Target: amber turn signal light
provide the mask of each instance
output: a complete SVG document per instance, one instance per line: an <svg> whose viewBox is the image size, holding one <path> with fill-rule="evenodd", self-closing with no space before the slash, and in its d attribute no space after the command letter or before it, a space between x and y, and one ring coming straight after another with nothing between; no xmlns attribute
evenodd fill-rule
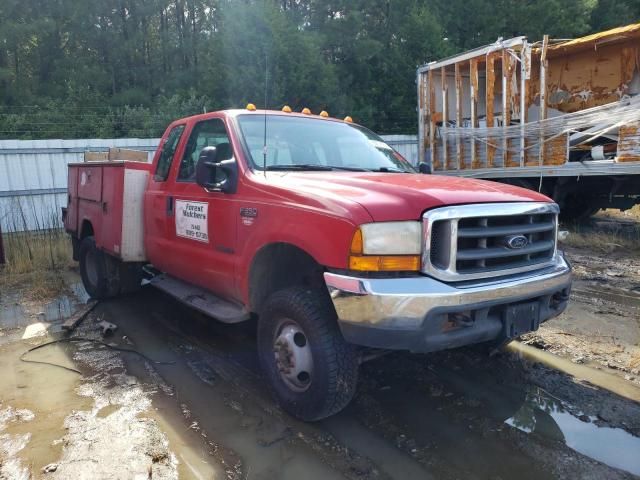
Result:
<svg viewBox="0 0 640 480"><path fill-rule="evenodd" d="M353 255L363 255L363 238L362 231L359 227L354 234L351 244L350 249L350 253Z"/></svg>
<svg viewBox="0 0 640 480"><path fill-rule="evenodd" d="M359 227L354 234L350 247L349 266L350 270L375 272L386 271L419 271L421 263L420 255L363 255L364 246L362 230Z"/></svg>
<svg viewBox="0 0 640 480"><path fill-rule="evenodd" d="M419 271L420 267L420 256L414 255L394 255L382 256L378 255L356 256L353 255L349 257L349 269L359 271L367 271L371 272L386 271Z"/></svg>

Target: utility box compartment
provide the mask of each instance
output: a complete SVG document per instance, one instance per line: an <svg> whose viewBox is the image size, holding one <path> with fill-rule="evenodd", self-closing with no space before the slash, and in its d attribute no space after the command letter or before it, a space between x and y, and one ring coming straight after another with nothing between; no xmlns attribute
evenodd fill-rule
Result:
<svg viewBox="0 0 640 480"><path fill-rule="evenodd" d="M69 194L67 212L65 218L65 229L80 239L90 234L95 237L97 247L126 262L141 262L146 260L144 245L143 216L144 193L149 176L150 164L132 161L98 162L70 164L68 174L68 190Z"/></svg>

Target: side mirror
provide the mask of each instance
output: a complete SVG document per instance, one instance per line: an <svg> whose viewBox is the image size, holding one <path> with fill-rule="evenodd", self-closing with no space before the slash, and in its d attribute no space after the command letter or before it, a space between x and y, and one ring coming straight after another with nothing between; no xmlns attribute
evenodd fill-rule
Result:
<svg viewBox="0 0 640 480"><path fill-rule="evenodd" d="M431 170L431 168L429 164L424 162L420 162L418 165L418 171L423 174L428 174L432 173Z"/></svg>
<svg viewBox="0 0 640 480"><path fill-rule="evenodd" d="M220 191L224 193L236 193L238 175L237 162L233 159L218 161L218 150L214 145L203 149L200 154L196 167L196 183L207 190L216 191Z"/></svg>

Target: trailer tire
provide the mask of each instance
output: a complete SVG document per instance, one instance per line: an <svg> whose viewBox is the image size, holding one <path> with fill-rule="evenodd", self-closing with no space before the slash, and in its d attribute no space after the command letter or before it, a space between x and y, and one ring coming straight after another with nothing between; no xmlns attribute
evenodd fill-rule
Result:
<svg viewBox="0 0 640 480"><path fill-rule="evenodd" d="M304 421L316 421L339 412L351 401L356 389L359 362L356 347L345 342L337 324L335 310L325 290L293 287L273 293L268 299L258 323L257 337L259 358L273 393L283 409L292 415Z"/></svg>
<svg viewBox="0 0 640 480"><path fill-rule="evenodd" d="M95 299L104 299L115 296L118 292L118 280L114 273L116 265L114 261L107 255L96 247L94 236L87 236L80 242L79 259L80 272L84 287L89 295Z"/></svg>
<svg viewBox="0 0 640 480"><path fill-rule="evenodd" d="M576 194L573 195L570 195L560 203L560 218L563 222L570 223L582 223L588 221L590 217L596 214L601 208L591 204L590 200L593 201L593 199L582 197Z"/></svg>

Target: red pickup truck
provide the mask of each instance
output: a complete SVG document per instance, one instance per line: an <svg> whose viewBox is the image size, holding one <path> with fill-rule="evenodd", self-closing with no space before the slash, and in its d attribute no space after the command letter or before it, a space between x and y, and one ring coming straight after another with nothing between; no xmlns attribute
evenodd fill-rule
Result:
<svg viewBox="0 0 640 480"><path fill-rule="evenodd" d="M223 322L238 322L257 317L258 354L271 388L284 409L303 420L316 420L336 413L348 403L355 392L359 362L381 349L429 352L483 342L498 344L533 330L565 309L571 286L570 267L557 247L558 206L546 197L526 189L484 181L421 174L374 133L353 123L310 114L246 109L200 115L175 121L167 129L151 163L124 161L87 162L69 165L69 198L64 220L86 289L94 298L107 298L138 289L143 279L199 310Z"/></svg>

